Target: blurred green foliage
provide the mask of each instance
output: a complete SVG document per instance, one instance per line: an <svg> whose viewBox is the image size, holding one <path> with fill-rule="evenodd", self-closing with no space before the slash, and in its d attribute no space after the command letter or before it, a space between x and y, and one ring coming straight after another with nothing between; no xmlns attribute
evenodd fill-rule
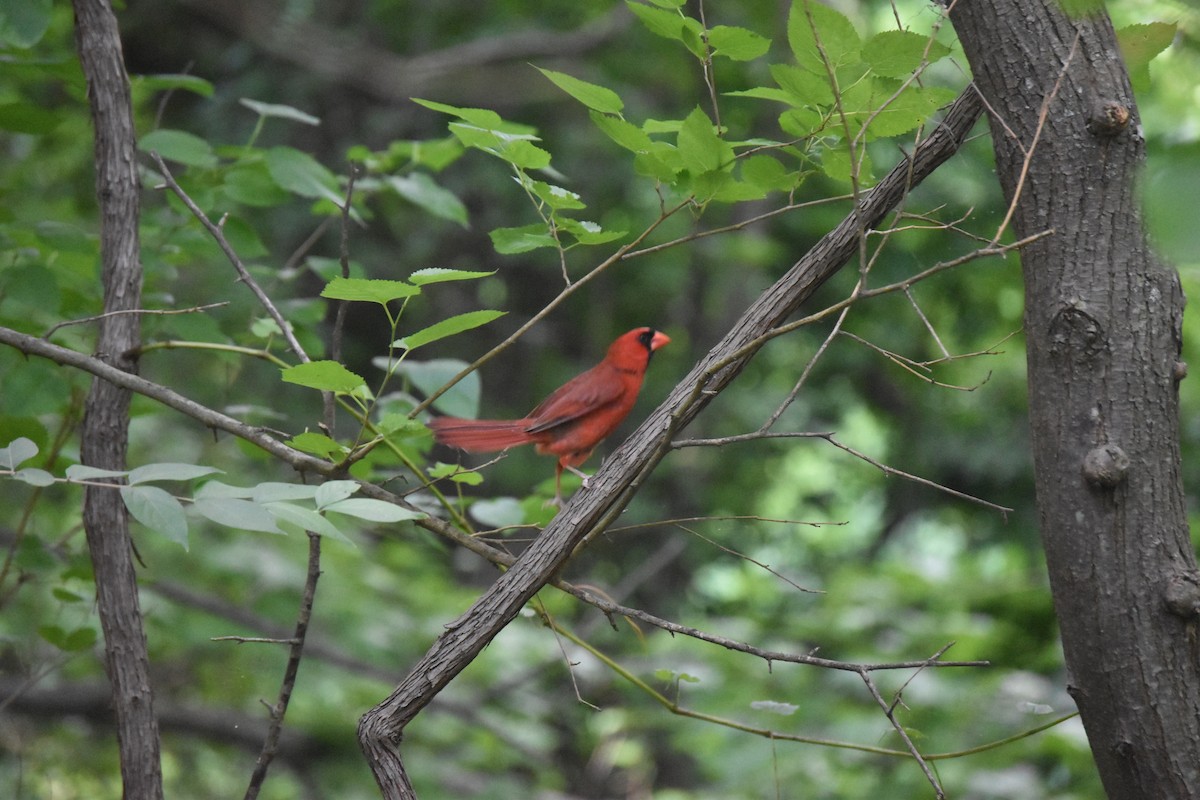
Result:
<svg viewBox="0 0 1200 800"><path fill-rule="evenodd" d="M645 239L643 252L609 266L440 403L442 411L517 417L599 354L617 332L652 323L674 339L653 361L636 418L661 397L761 293L851 208L845 195L887 172L919 123L966 83L962 53L934 4L862 1L812 7L845 86L840 120L804 17L767 1L705 4L705 29L693 4L581 2L280 4L272 30L228 4L129 3L120 13L142 151L161 154L186 193L215 221L314 358L327 358L334 305L320 293L340 272L341 203L353 162L362 163L347 231L350 277L420 284L398 304L351 303L342 354L356 398L388 440L355 466L355 476L410 492L431 453L427 434L402 422L420 398L517 329L668 209L693 198ZM1025 732L1072 711L1037 537L1026 430L1019 257L1015 253L950 269L911 288L855 304L775 428L826 434L873 461L1011 510L1005 514L880 469L821 436L680 449L662 463L617 526L573 561L565 576L659 616L766 649L867 663L920 660L951 644L947 659L991 661L992 667L874 672L880 691L924 753L954 753ZM904 748L856 673L774 663L603 615L546 589L545 612L595 652L554 634L531 612L512 623L407 731L403 751L421 797L925 798L932 789L913 761L868 750ZM193 522L188 551L145 528L135 528L170 798L229 797L243 790L256 754L254 735L276 693L286 654L272 645L213 642L212 636L288 636L304 575L305 541ZM407 522L352 527L354 544L326 543L308 654L286 722L289 735L263 798L378 796L354 738L354 725L497 573L494 568ZM0 19L0 324L91 353L94 325L54 326L101 312L90 124L67 4L46 1ZM54 712L46 699L103 685L104 671L76 486L0 482L0 679L15 696L3 713L0 783L8 797L94 798L119 794L114 742L101 711ZM321 383L282 382L277 360L294 363L268 317L146 156L142 237L146 308L207 311L145 317L141 374L235 417L345 452L366 435L344 410L337 430L319 433ZM1149 155L1145 187L1147 224L1191 293L1200 288L1195 226L1179 199L1198 183L1200 16L1186 5L1167 1L1111 4L1117 25L1175 24L1174 45L1138 68L1138 99ZM993 236L1004 213L983 128L961 153L911 195L869 274L877 287L969 253ZM1090 799L1101 792L1077 719L994 749L932 763L953 797ZM86 376L0 348L0 446L25 436L40 449L35 466L58 475L76 461ZM749 369L684 434L700 439L753 432L781 405L832 331L832 315L767 345ZM258 450L137 399L130 465L178 462L219 467L232 486L298 480ZM517 452L439 486L469 503L474 522L546 521L552 469L532 452ZM1200 398L1193 379L1182 384L1185 481L1197 487ZM775 739L671 711L604 661L608 658L683 711L788 736L856 743L869 751ZM820 291L806 314L844 299L861 273L856 263ZM464 271L472 278L425 286L413 274L430 267ZM1194 312L1185 317L1185 359L1200 336ZM533 531L513 527L502 538L516 551ZM894 93L906 102L862 125ZM472 329L479 308L508 312ZM842 198L748 221L787 205ZM927 57L920 85L900 82Z"/></svg>

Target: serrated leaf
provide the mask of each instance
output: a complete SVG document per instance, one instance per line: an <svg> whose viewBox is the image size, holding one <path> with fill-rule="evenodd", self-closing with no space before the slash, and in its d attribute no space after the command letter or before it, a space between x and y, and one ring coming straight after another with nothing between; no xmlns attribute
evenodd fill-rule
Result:
<svg viewBox="0 0 1200 800"><path fill-rule="evenodd" d="M209 497L196 499L192 506L195 512L217 524L236 529L282 534L273 516L261 505L244 499L228 497Z"/></svg>
<svg viewBox="0 0 1200 800"><path fill-rule="evenodd" d="M875 73L885 77L904 78L914 72L924 63L933 63L949 54L951 49L928 36L909 31L892 30L879 33L869 39L862 48L862 57Z"/></svg>
<svg viewBox="0 0 1200 800"><path fill-rule="evenodd" d="M316 511L284 502L271 502L264 506L272 515L283 522L288 523L304 531L311 531L319 535L353 544L350 539L331 522Z"/></svg>
<svg viewBox="0 0 1200 800"><path fill-rule="evenodd" d="M506 312L491 310L481 310L456 315L408 335L396 342L395 346L410 351L426 344L469 330L482 326L506 314Z"/></svg>
<svg viewBox="0 0 1200 800"><path fill-rule="evenodd" d="M0 449L0 469L14 470L22 463L37 455L38 449L33 441L25 437L19 437L5 447Z"/></svg>
<svg viewBox="0 0 1200 800"><path fill-rule="evenodd" d="M704 111L697 106L687 117L680 128L678 136L678 150L686 168L696 174L719 170L731 163L733 159L732 147L717 135L712 122Z"/></svg>
<svg viewBox="0 0 1200 800"><path fill-rule="evenodd" d="M143 486L123 486L119 490L126 507L134 518L143 525L152 530L179 544L186 550L188 546L188 526L184 509L177 499L159 487L142 485Z"/></svg>
<svg viewBox="0 0 1200 800"><path fill-rule="evenodd" d="M427 108L454 116L480 128L497 130L504 126L504 120L496 112L489 109L466 108L413 97L413 101Z"/></svg>
<svg viewBox="0 0 1200 800"><path fill-rule="evenodd" d="M820 75L826 75L825 57L834 69L853 63L859 59L860 39L851 21L841 13L815 0L793 0L787 24L787 32L789 44L799 65Z"/></svg>
<svg viewBox="0 0 1200 800"><path fill-rule="evenodd" d="M266 103L247 98L239 98L239 103L262 117L270 117L284 119L312 126L320 126L320 119L314 116L288 105Z"/></svg>
<svg viewBox="0 0 1200 800"><path fill-rule="evenodd" d="M218 160L210 144L202 138L184 131L167 129L157 129L146 134L138 141L138 147L142 152L156 153L165 160L202 168L212 168L218 164Z"/></svg>
<svg viewBox="0 0 1200 800"><path fill-rule="evenodd" d="M697 40L703 29L699 21L682 15L677 11L646 6L632 0L627 0L627 5L634 14L651 32L661 37L683 42L685 29L690 31Z"/></svg>
<svg viewBox="0 0 1200 800"><path fill-rule="evenodd" d="M282 379L287 382L320 390L344 394L356 394L366 389L365 380L338 362L326 360L305 363L281 369Z"/></svg>
<svg viewBox="0 0 1200 800"><path fill-rule="evenodd" d="M536 249L548 247L558 247L558 242L547 230L545 225L538 223L534 223L526 226L497 228L489 232L489 236L497 253L509 255L525 253Z"/></svg>
<svg viewBox="0 0 1200 800"><path fill-rule="evenodd" d="M605 87L582 80L568 74L538 67L538 70L547 78L572 97L589 108L602 113L611 114L619 114L625 105L617 93Z"/></svg>
<svg viewBox="0 0 1200 800"><path fill-rule="evenodd" d="M185 481L223 472L219 469L211 467L180 463L158 463L140 466L129 471L127 484L132 485L152 481Z"/></svg>
<svg viewBox="0 0 1200 800"><path fill-rule="evenodd" d="M1177 23L1153 22L1146 24L1137 24L1124 27L1116 31L1118 43L1123 58L1129 68L1146 64L1169 47L1175 39L1178 27Z"/></svg>
<svg viewBox="0 0 1200 800"><path fill-rule="evenodd" d="M403 176L392 176L387 179L387 185L405 199L428 212L434 216L454 222L465 228L469 227L467 208L453 192L437 184L428 174L421 172L414 172Z"/></svg>
<svg viewBox="0 0 1200 800"><path fill-rule="evenodd" d="M397 505L383 501L369 498L351 498L329 504L322 509L326 512L334 512L373 522L390 523L428 517L424 512L407 509Z"/></svg>
<svg viewBox="0 0 1200 800"><path fill-rule="evenodd" d="M330 299L370 302L385 304L397 299L402 299L420 294L420 288L402 281L392 280L334 277L321 291L321 296Z"/></svg>
<svg viewBox="0 0 1200 800"><path fill-rule="evenodd" d="M470 470L464 470L448 476L451 481L457 483L465 485L476 486L482 484L484 479L480 473Z"/></svg>
<svg viewBox="0 0 1200 800"><path fill-rule="evenodd" d="M44 487L52 485L56 482L55 476L47 471L36 468L25 468L16 470L11 477L17 480L36 487Z"/></svg>
<svg viewBox="0 0 1200 800"><path fill-rule="evenodd" d="M345 199L340 192L336 177L326 168L309 155L293 148L280 146L272 148L265 153L265 162L269 173L274 181L282 188L301 197L327 199L341 209Z"/></svg>
<svg viewBox="0 0 1200 800"><path fill-rule="evenodd" d="M596 223L588 221L576 220L568 218L560 218L559 223L561 228L575 238L582 245L597 245L620 239L626 235L626 231L606 231Z"/></svg>
<svg viewBox="0 0 1200 800"><path fill-rule="evenodd" d="M332 480L324 483L318 487L314 498L316 507L321 510L330 504L344 500L359 491L361 487L357 482L349 480Z"/></svg>
<svg viewBox="0 0 1200 800"><path fill-rule="evenodd" d="M792 97L792 104L798 106L824 106L833 105L834 95L826 76L817 74L790 64L772 64L769 68L772 77L780 87Z"/></svg>
<svg viewBox="0 0 1200 800"><path fill-rule="evenodd" d="M409 281L416 286L423 286L428 284L455 281L480 279L494 275L497 271L469 271L453 269L432 267L419 270L409 275Z"/></svg>
<svg viewBox="0 0 1200 800"><path fill-rule="evenodd" d="M737 61L749 61L764 55L770 48L771 40L745 28L719 25L708 30L708 42L715 55L721 56Z"/></svg>
<svg viewBox="0 0 1200 800"><path fill-rule="evenodd" d="M589 115L594 125L613 141L620 146L635 153L648 151L652 145L652 140L641 128L621 118L590 111Z"/></svg>

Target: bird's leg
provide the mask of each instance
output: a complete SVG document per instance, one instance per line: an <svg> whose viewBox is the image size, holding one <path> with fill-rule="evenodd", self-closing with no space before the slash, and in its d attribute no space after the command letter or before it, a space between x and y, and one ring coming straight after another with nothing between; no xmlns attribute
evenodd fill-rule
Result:
<svg viewBox="0 0 1200 800"><path fill-rule="evenodd" d="M561 477L564 465L560 462L556 466L556 484L555 495L553 499L546 502L544 507L552 507L561 509L563 505L563 501L561 489Z"/></svg>
<svg viewBox="0 0 1200 800"><path fill-rule="evenodd" d="M587 488L590 484L590 475L571 465L563 465L567 469L581 478L583 488ZM560 476L561 474L561 468L560 470Z"/></svg>

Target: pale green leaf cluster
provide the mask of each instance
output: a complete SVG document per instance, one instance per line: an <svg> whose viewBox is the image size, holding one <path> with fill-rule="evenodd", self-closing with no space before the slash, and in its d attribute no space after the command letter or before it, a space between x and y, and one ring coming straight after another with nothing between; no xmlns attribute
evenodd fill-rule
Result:
<svg viewBox="0 0 1200 800"><path fill-rule="evenodd" d="M234 487L213 479L201 485L192 498L181 498L152 483L190 481L223 472L218 468L182 463L155 463L124 470L108 470L80 464L69 465L60 478L45 470L19 465L37 456L38 447L23 436L0 448L0 475L40 488L59 483L81 485L118 491L130 515L142 525L187 549L189 545L189 517L197 516L232 529L280 534L306 530L352 544L348 536L326 516L331 512L367 522L385 524L420 519L426 514L377 499L352 497L362 488L356 480L332 480L313 485L266 482L250 487Z"/></svg>

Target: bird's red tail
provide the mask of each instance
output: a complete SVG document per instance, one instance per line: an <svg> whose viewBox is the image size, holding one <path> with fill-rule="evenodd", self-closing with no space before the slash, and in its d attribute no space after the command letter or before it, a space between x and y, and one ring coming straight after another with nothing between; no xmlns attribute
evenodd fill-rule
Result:
<svg viewBox="0 0 1200 800"><path fill-rule="evenodd" d="M453 417L439 417L428 421L428 426L433 432L437 442L471 452L487 452L501 450L535 441L535 437L527 431L531 423L529 419L511 420L471 420Z"/></svg>

